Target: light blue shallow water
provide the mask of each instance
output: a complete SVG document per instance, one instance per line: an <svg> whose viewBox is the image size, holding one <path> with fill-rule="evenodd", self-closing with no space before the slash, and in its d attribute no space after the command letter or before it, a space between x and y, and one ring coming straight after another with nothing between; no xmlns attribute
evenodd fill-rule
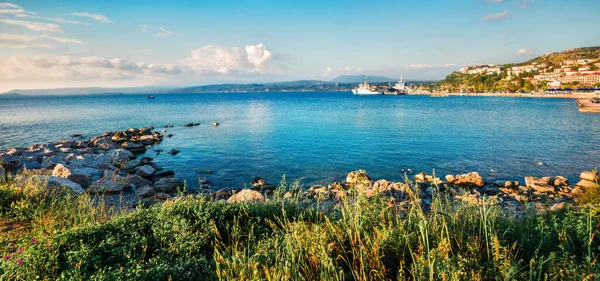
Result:
<svg viewBox="0 0 600 281"><path fill-rule="evenodd" d="M152 125L161 130L163 125L174 124L175 128L167 130L174 135L156 147L166 150L177 148L182 152L174 157L166 153L159 156L148 153L159 164L191 180L196 177L195 170L213 169L216 173L208 176L214 187L240 186L255 176L261 176L274 183L278 182L285 173L289 179L300 179L306 184L341 179L351 170L363 168L374 178L401 179L403 169L431 172L434 168L438 174L478 171L487 179L518 179L527 176L564 175L575 181L580 172L600 166L600 114L579 113L575 101L568 99L542 99L487 97L456 97L434 98L423 96L355 96L349 93L261 93L158 95L154 101L140 95L55 97L43 97L20 99L0 99L0 149L62 139L76 133L92 136L103 132ZM183 128L183 123L202 122L199 127ZM215 128L209 124L217 120L221 125Z"/></svg>

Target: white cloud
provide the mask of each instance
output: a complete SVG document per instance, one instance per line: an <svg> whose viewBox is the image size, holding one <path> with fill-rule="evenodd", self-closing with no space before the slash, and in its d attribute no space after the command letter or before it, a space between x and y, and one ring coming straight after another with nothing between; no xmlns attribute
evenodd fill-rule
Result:
<svg viewBox="0 0 600 281"><path fill-rule="evenodd" d="M162 27L159 27L159 33L154 34L155 36L160 37L169 37L174 36L178 37L185 38L187 37L181 34L177 33L176 33L169 31ZM146 27L147 29L147 26Z"/></svg>
<svg viewBox="0 0 600 281"><path fill-rule="evenodd" d="M137 26L138 29L143 32L148 32L148 30L149 26L146 24L141 24Z"/></svg>
<svg viewBox="0 0 600 281"><path fill-rule="evenodd" d="M81 12L83 13L72 13L72 15L83 17L91 18L98 21L105 23L112 23L112 21L105 16L100 14L94 14L86 12Z"/></svg>
<svg viewBox="0 0 600 281"><path fill-rule="evenodd" d="M191 51L192 56L185 59L184 63L194 69L199 73L206 74L223 74L246 73L267 73L273 72L272 58L272 54L262 43L257 45L249 45L244 48L235 47L230 48L219 46L207 46Z"/></svg>
<svg viewBox="0 0 600 281"><path fill-rule="evenodd" d="M114 87L119 86L134 86L154 84L172 84L178 81L197 82L201 79L208 79L224 81L229 81L259 76L264 77L270 77L281 73L273 61L273 54L262 44L230 48L219 46L208 46L191 51L191 56L174 63L158 64L149 64L142 61L132 61L122 58L106 58L93 56L87 57L45 55L41 56L0 56L0 76L2 80L0 90L7 90L18 88L78 87L101 86L110 85ZM79 44L80 40L51 36L46 34L35 37L16 35L12 36L0 34L0 46L8 45L12 48L41 47L46 46L44 40L64 43Z"/></svg>
<svg viewBox="0 0 600 281"><path fill-rule="evenodd" d="M25 13L26 11L22 9L0 9L0 14L11 14L16 15Z"/></svg>
<svg viewBox="0 0 600 281"><path fill-rule="evenodd" d="M0 47L15 48L19 49L32 48L50 48L50 45L39 41L37 38L23 35L11 34L6 34L0 33Z"/></svg>
<svg viewBox="0 0 600 281"><path fill-rule="evenodd" d="M510 14L508 10L506 10L500 13L484 15L481 20L484 21L502 21L506 19L510 18Z"/></svg>
<svg viewBox="0 0 600 281"><path fill-rule="evenodd" d="M516 54L521 56L524 55L528 55L532 54L532 50L531 49L527 49L521 48L523 49L519 49L516 53Z"/></svg>
<svg viewBox="0 0 600 281"><path fill-rule="evenodd" d="M43 38L51 40L62 43L75 44L83 44L85 43L77 39L68 38L60 37L55 37L47 35L41 35L40 38Z"/></svg>
<svg viewBox="0 0 600 281"><path fill-rule="evenodd" d="M60 31L60 26L56 24L35 22L17 20L9 19L0 19L0 22L13 25L19 25L24 27L30 30L37 31L42 31L55 32Z"/></svg>
<svg viewBox="0 0 600 281"><path fill-rule="evenodd" d="M0 9L19 9L22 7L20 6L12 3L8 3L4 2L6 3L0 3Z"/></svg>

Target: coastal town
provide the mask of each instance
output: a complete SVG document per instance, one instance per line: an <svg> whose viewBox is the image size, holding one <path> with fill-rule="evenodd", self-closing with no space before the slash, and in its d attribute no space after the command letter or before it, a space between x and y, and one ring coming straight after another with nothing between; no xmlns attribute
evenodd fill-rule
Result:
<svg viewBox="0 0 600 281"><path fill-rule="evenodd" d="M501 77L501 82L507 89L512 85L522 89L531 91L536 90L546 91L567 90L591 90L600 87L600 57L589 57L578 59L566 59L556 63L550 61L544 62L540 62L534 61L527 63L515 65L511 64L499 65L490 64L486 65L476 65L462 68L458 71L462 74ZM543 61L547 54L537 59ZM575 49L565 51L567 52L575 50Z"/></svg>

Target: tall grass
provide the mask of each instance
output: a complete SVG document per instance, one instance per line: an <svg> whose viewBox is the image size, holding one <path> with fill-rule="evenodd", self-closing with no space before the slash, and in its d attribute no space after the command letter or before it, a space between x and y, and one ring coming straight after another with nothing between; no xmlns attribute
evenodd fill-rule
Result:
<svg viewBox="0 0 600 281"><path fill-rule="evenodd" d="M329 201L317 203L303 199L298 183L288 185L284 180L268 203L232 204L208 201L183 195L162 205L126 213L121 213L89 198L68 196L50 197L16 186L11 182L0 184L0 215L7 221L23 221L31 225L26 232L3 234L1 253L12 258L0 261L0 279L23 280L45 279L78 280L377 280L594 280L600 278L600 268L597 261L600 252L598 204L591 202L562 210L541 212L532 207L518 212L506 211L493 204L468 205L454 200L437 189L430 205L423 206L417 186L407 190L408 202L401 206L393 203L385 196L366 197L363 193L349 191L350 196L334 205ZM294 196L283 196L287 192L294 192ZM33 183L28 188L35 188L38 183Z"/></svg>

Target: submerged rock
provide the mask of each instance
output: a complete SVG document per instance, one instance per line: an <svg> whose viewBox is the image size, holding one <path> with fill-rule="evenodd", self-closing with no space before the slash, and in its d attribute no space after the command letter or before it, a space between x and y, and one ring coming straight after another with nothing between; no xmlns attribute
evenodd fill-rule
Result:
<svg viewBox="0 0 600 281"><path fill-rule="evenodd" d="M167 152L172 155L176 155L176 154L180 153L180 150L175 149L171 149L171 150Z"/></svg>

